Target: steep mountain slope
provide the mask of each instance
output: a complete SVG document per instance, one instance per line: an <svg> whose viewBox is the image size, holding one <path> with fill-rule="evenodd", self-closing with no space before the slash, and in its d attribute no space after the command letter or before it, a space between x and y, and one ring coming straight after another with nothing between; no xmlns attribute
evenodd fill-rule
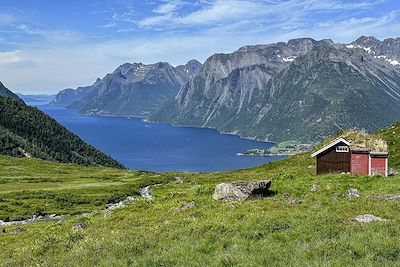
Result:
<svg viewBox="0 0 400 267"><path fill-rule="evenodd" d="M8 97L0 96L0 154L18 157L34 157L49 160L68 163L75 163L85 165L98 165L122 168L123 166L85 142L62 126L53 119L36 108L28 106L21 102Z"/></svg>
<svg viewBox="0 0 400 267"><path fill-rule="evenodd" d="M99 79L91 86L77 88L76 90L71 89L67 89L60 92L51 103L52 105L63 106L76 109L85 114L101 114L124 115L130 115L142 117L157 110L167 101L175 96L181 86L192 77L197 74L201 67L199 62L193 60L184 65L174 68L169 64L164 62L148 65L137 63L132 64L128 63L121 65L112 73L106 75L103 79Z"/></svg>
<svg viewBox="0 0 400 267"><path fill-rule="evenodd" d="M243 136L280 141L295 139L310 142L319 140L336 132L349 128L362 129L373 131L400 119L400 70L395 61L399 54L396 45L400 43L400 39L394 39L377 43L371 38L371 48L356 44L346 45L336 44L329 40L317 41L302 38L272 45L244 47L229 55L214 55L207 60L201 73L181 88L175 99L167 104L162 110L150 118L153 120L188 125L217 128L222 131L235 133ZM392 44L394 49L373 50L388 43ZM364 42L366 38L360 38L357 42Z"/></svg>
<svg viewBox="0 0 400 267"><path fill-rule="evenodd" d="M18 101L22 102L22 101L19 97L4 86L3 83L0 82L0 96L3 96L12 98Z"/></svg>

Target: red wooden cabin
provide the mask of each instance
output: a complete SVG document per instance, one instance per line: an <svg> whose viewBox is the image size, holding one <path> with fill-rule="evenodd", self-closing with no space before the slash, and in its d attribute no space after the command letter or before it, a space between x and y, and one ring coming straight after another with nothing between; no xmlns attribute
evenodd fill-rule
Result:
<svg viewBox="0 0 400 267"><path fill-rule="evenodd" d="M349 173L359 175L372 175L379 174L387 177L388 169L388 151L374 151L369 147L352 146L350 142L343 138L339 138L312 154L312 157L316 157L317 161L317 174L323 174L332 172Z"/></svg>

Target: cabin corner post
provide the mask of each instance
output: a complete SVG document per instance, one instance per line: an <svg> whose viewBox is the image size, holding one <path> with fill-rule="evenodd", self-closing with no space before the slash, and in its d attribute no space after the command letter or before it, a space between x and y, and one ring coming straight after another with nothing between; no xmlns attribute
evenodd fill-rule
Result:
<svg viewBox="0 0 400 267"><path fill-rule="evenodd" d="M372 174L372 173L371 166L372 168L371 164L372 160L371 161L371 156L369 153L368 164L368 175L371 176Z"/></svg>
<svg viewBox="0 0 400 267"><path fill-rule="evenodd" d="M389 176L388 175L388 158L385 158L385 177Z"/></svg>

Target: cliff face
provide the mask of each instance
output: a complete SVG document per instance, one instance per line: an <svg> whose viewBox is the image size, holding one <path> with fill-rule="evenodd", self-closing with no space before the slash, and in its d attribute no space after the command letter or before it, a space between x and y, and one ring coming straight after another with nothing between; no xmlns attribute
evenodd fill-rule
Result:
<svg viewBox="0 0 400 267"><path fill-rule="evenodd" d="M174 100L169 102L163 109L150 118L154 120L178 124L217 128L222 131L236 133L244 136L277 141L289 140L316 141L338 131L350 128L362 129L373 131L383 126L394 122L400 119L400 70L396 61L399 55L398 39L379 40L366 37L361 38L349 45L336 44L329 40L316 41L308 38L291 40L287 43L243 47L231 54L219 54L211 56L205 63L201 72L181 88Z"/></svg>

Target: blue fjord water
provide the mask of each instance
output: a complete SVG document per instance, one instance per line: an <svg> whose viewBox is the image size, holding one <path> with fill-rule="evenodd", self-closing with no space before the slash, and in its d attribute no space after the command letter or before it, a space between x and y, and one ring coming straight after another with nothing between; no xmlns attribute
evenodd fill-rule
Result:
<svg viewBox="0 0 400 267"><path fill-rule="evenodd" d="M254 156L239 156L235 154L253 148L266 148L271 147L272 143L244 139L233 135L221 134L217 130L188 127L178 127L166 124L144 122L140 119L120 117L88 116L81 115L75 111L63 108L46 106L35 103L27 103L36 106L87 142L114 158L130 169L150 170L159 172L172 171L181 171L202 172L232 170L250 167L265 163L283 157L279 156L258 157Z"/></svg>

